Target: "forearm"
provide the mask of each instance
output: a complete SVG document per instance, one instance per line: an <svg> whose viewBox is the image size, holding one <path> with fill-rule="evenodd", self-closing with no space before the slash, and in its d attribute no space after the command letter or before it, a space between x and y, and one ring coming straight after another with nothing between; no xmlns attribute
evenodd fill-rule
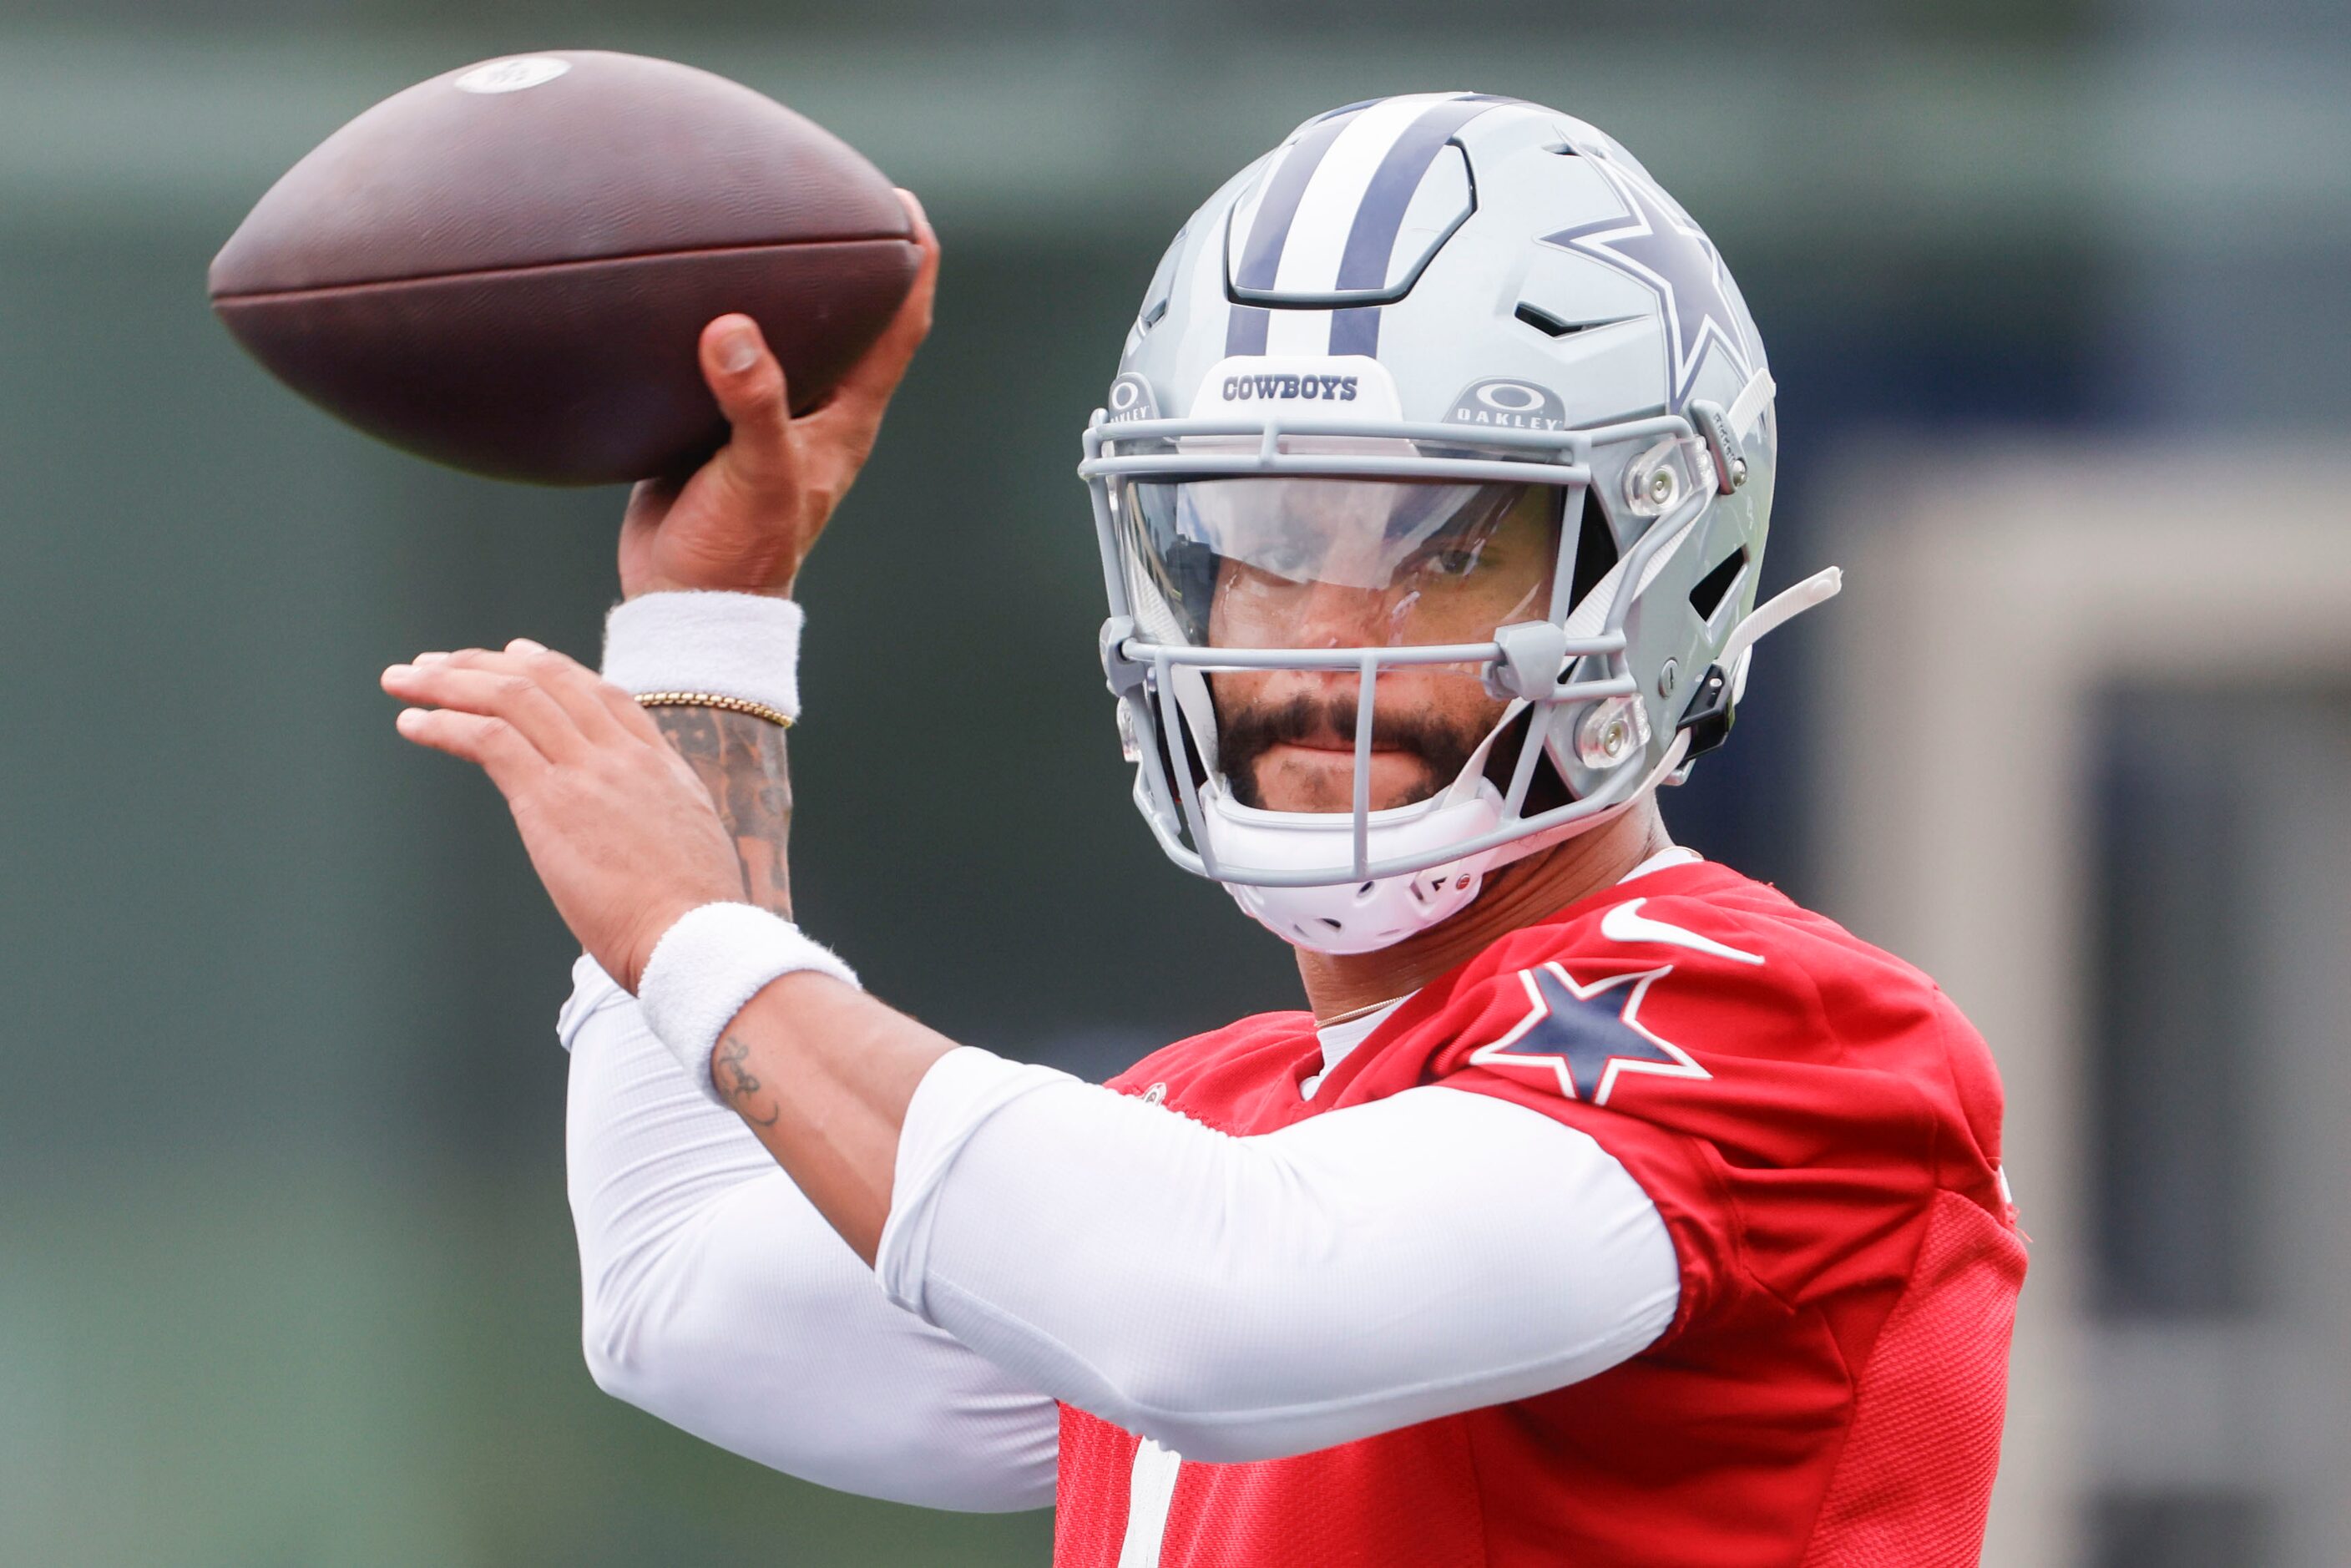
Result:
<svg viewBox="0 0 2351 1568"><path fill-rule="evenodd" d="M674 700L686 693L748 703L789 720L799 714L797 664L803 614L794 602L758 593L666 591L639 595L616 607L608 617L602 674L625 691L653 702L646 710L670 748L684 759L709 798L735 849L748 902L789 919L790 907L788 846L793 804L785 724L727 706Z"/></svg>
<svg viewBox="0 0 2351 1568"><path fill-rule="evenodd" d="M898 1124L923 1070L954 1044L846 986L819 975L788 974L748 1000L704 1054L700 1039L678 1049L697 1075L706 1067L718 1099L741 1116L798 1186L869 1262L887 1213ZM685 760L714 804L741 868L747 903L790 919L788 845L792 803L785 727L751 714L667 700L667 694L695 691L755 700L790 716L798 711L797 653L800 612L788 602L743 594L665 593L630 601L614 612L608 625L606 674L632 692L664 695L649 711L669 746Z"/></svg>
<svg viewBox="0 0 2351 1568"><path fill-rule="evenodd" d="M687 760L709 793L736 847L743 871L748 902L790 919L788 842L792 809L786 728L753 715L695 705L666 705L650 709L665 739Z"/></svg>
<svg viewBox="0 0 2351 1568"><path fill-rule="evenodd" d="M900 1134L909 1103L926 1071L956 1043L829 976L796 972L762 989L726 1028L712 1060L713 1083L800 1189L865 1262L872 1262L890 1212Z"/></svg>

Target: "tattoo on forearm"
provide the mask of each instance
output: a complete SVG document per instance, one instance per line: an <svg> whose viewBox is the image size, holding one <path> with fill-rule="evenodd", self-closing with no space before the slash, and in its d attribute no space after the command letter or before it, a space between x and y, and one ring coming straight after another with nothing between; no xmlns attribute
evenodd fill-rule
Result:
<svg viewBox="0 0 2351 1568"><path fill-rule="evenodd" d="M712 1059L713 1078L722 1095L746 1121L762 1127L773 1126L780 1116L780 1107L769 1100L761 1098L765 1083L750 1068L748 1045L740 1036L725 1034Z"/></svg>
<svg viewBox="0 0 2351 1568"><path fill-rule="evenodd" d="M695 769L712 796L736 845L750 902L789 918L790 914L787 844L792 806L784 729L753 716L696 706L665 706L650 710L664 736Z"/></svg>

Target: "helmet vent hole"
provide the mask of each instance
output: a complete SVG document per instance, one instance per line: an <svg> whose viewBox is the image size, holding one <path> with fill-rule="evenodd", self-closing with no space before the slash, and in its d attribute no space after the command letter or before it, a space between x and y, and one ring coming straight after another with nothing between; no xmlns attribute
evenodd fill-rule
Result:
<svg viewBox="0 0 2351 1568"><path fill-rule="evenodd" d="M1513 311L1516 319L1552 338L1562 337L1583 329L1583 324L1571 323L1529 302L1520 301Z"/></svg>
<svg viewBox="0 0 2351 1568"><path fill-rule="evenodd" d="M1339 921L1327 916L1318 917L1319 923L1332 932L1339 932L1344 929L1343 925Z"/></svg>
<svg viewBox="0 0 2351 1568"><path fill-rule="evenodd" d="M1357 890L1357 898L1363 898L1367 897L1374 892L1375 883L1372 881L1366 881L1360 885Z"/></svg>
<svg viewBox="0 0 2351 1568"><path fill-rule="evenodd" d="M1690 591L1689 601L1701 620L1710 623L1724 601L1743 573L1748 561L1748 549L1743 546L1704 576Z"/></svg>

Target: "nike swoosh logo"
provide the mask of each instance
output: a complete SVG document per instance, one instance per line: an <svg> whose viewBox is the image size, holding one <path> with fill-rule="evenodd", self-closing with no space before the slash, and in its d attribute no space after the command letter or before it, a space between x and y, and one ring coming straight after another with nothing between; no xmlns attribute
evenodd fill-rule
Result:
<svg viewBox="0 0 2351 1568"><path fill-rule="evenodd" d="M1601 934L1611 940L1627 943L1647 942L1678 946L1742 963L1760 966L1766 962L1761 956L1741 951L1680 926L1645 916L1639 913L1647 899L1636 898L1607 909L1601 922Z"/></svg>

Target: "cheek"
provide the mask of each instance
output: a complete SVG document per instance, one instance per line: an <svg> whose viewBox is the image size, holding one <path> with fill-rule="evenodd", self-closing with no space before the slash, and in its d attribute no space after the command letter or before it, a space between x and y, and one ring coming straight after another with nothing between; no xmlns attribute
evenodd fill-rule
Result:
<svg viewBox="0 0 2351 1568"><path fill-rule="evenodd" d="M1449 731L1483 733L1499 719L1508 704L1487 694L1477 675L1448 667L1442 669L1409 669L1380 677L1377 712L1409 718Z"/></svg>
<svg viewBox="0 0 2351 1568"><path fill-rule="evenodd" d="M1276 673L1257 671L1208 672L1207 681L1213 706L1219 715L1228 716L1258 706L1264 701L1267 685Z"/></svg>
<svg viewBox="0 0 2351 1568"><path fill-rule="evenodd" d="M1227 570L1212 596L1207 621L1209 646L1284 646L1290 641L1298 613L1299 596L1296 591Z"/></svg>

